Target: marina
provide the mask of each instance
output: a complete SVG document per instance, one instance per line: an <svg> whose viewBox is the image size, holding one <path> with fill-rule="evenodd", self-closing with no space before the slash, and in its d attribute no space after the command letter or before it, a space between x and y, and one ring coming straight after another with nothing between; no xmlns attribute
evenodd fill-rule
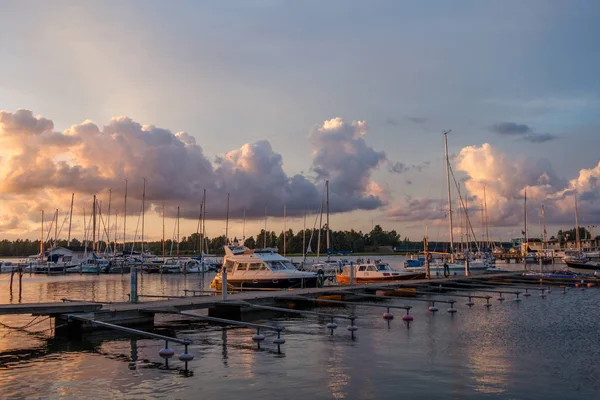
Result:
<svg viewBox="0 0 600 400"><path fill-rule="evenodd" d="M458 323L478 338L481 333L481 324L507 317L506 311L530 316L531 302L540 302L542 296L526 297L533 292L544 293L543 299L561 308L569 304L569 298L597 298L599 291L595 289L596 278L551 280L528 278L517 270L507 273L487 274L369 284L339 285L289 290L228 292L226 296L208 287L215 274L138 274L139 301L130 302L131 275L96 275L32 276L31 281L25 280L22 303L0 305L0 322L12 314L31 314L34 319L51 317L49 336L53 342L98 343L96 338L107 338L111 351L124 352L125 375L119 379L136 380L135 376L150 376L159 381L174 373L180 378L201 384L211 376L205 363L210 362L214 368L247 368L234 362L239 356L254 358L252 369L272 368L279 360L286 365L286 375L296 371L296 380L313 379L320 385L321 380L306 371L293 369L287 361L293 356L303 367L319 360L319 356L302 357L298 352L304 346L331 347L348 355L375 339L367 348L379 355L388 346L411 345L402 347L403 354L413 354L418 349L425 350L430 346L418 339L418 332L439 343L451 340L459 350L472 340L459 345L453 333L445 339L421 330L428 326ZM489 381L492 370L473 370L473 378L485 380L473 387L461 389L465 398L478 394L509 393L524 389L513 379L509 384L501 378L504 372ZM68 298L57 298L65 289L44 296L50 303L31 303L31 296L54 279L77 288L79 282L117 290L98 292L90 298L81 293L69 293ZM30 350L9 340L16 348L11 350L4 344L0 356L6 373L14 364L26 368L36 368L25 358L20 361L10 355L19 348L22 353L36 357L36 346ZM361 381L352 371L357 367L345 357L337 361L331 360L324 363L347 363L350 382L339 387L329 385L327 398L341 392L353 399L349 387ZM0 325L0 332L7 338L25 336L32 344L47 337ZM411 387L418 392L425 389L418 377L411 375ZM304 392L294 382L292 392L282 389L291 399ZM226 358L217 363L215 350L227 348ZM491 352L495 345L485 340L473 346L485 346ZM594 384L579 391L593 393L600 388ZM14 382L2 387L8 390L21 390ZM394 257L386 262L401 266L402 259ZM192 390L195 385L182 382L175 385ZM382 328L400 338L395 339L388 335L381 336ZM432 318L438 314L448 314L449 320ZM220 388L227 393L235 393L236 388ZM113 362L109 352L102 364ZM19 320L25 323L32 318L22 315ZM139 386L134 392L141 396L144 390ZM437 384L441 389L447 384L442 380ZM553 312L560 317L564 313L558 309ZM270 355L284 358L263 359ZM476 310L488 310L486 315ZM361 360L366 357L361 349Z"/></svg>

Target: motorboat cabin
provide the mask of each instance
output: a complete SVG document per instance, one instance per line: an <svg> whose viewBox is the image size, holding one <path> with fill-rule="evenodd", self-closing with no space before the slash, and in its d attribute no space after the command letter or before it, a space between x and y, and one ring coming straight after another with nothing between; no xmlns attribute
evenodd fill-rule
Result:
<svg viewBox="0 0 600 400"><path fill-rule="evenodd" d="M418 279L424 277L424 274L419 272L402 272L393 270L388 263L368 263L366 264L346 265L341 273L337 275L337 280L338 284L349 284L351 277L351 268L354 268L354 283L370 283L401 280Z"/></svg>

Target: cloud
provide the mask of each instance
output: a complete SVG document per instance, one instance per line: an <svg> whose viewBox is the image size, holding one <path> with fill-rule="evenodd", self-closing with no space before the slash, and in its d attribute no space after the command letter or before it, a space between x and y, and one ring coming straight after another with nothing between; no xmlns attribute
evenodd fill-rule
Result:
<svg viewBox="0 0 600 400"><path fill-rule="evenodd" d="M427 122L428 120L427 118L412 116L407 116L406 118L407 120L416 124L423 124Z"/></svg>
<svg viewBox="0 0 600 400"><path fill-rule="evenodd" d="M530 126L523 124L517 124L513 122L501 122L493 125L488 129L495 134L510 136L520 136L520 140L526 141L532 143L538 143L536 144L547 142L556 139L558 136L548 133L536 133Z"/></svg>
<svg viewBox="0 0 600 400"><path fill-rule="evenodd" d="M574 194L577 193L581 225L600 223L600 166L600 162L593 168L581 169L577 177L570 180L559 177L553 169L548 159L533 160L525 157L512 157L487 143L480 146L467 146L462 149L453 163L454 171L465 174L464 182L469 198L469 206L471 218L475 218L474 210L481 210L484 200L487 205L490 226L497 227L522 226L524 222L524 196L527 191L527 205L531 230L535 231L532 225L541 223L541 206L544 205L548 224L566 224L573 226L575 219L575 208ZM395 220L408 222L425 221L441 224L447 224L445 212L447 208L445 198L436 199L426 198L408 198L401 202L390 204L385 213ZM455 186L452 186L455 209L458 201ZM479 224L472 221L473 226ZM466 194L463 190L463 199Z"/></svg>
<svg viewBox="0 0 600 400"><path fill-rule="evenodd" d="M326 179L330 181L330 210L337 212L351 211L353 205L361 209L375 209L385 204L385 194L383 189L378 185L370 180L370 173L386 160L385 153L376 151L367 145L363 138L368 130L367 124L363 121L344 122L341 118L334 118L313 129L309 136L309 141L312 147L313 157L312 170L316 175L316 183L323 184Z"/></svg>
<svg viewBox="0 0 600 400"><path fill-rule="evenodd" d="M430 165L431 161L425 161L423 163L409 166L401 162L388 162L388 171L392 173L402 174L406 172L413 171L421 172Z"/></svg>
<svg viewBox="0 0 600 400"><path fill-rule="evenodd" d="M33 223L40 220L40 210L69 209L71 193L75 193L75 213L80 214L91 211L92 195L97 194L102 201L103 213L107 210L110 189L112 210L123 212L126 178L128 195L127 213L131 215L140 213L144 178L146 182L146 209L157 211L165 201L167 216L175 216L179 205L182 218L197 218L204 188L207 192L207 219L225 218L227 193L230 193L230 215L242 215L245 208L248 218L264 217L265 205L271 215L280 213L285 203L289 217L318 210L323 193L325 180L329 180L330 198L330 212L335 213L364 209L371 210L387 204L387 192L371 179L371 173L386 159L384 152L378 152L366 144L364 137L368 130L366 123L359 121L347 123L340 118L334 118L314 128L309 136L313 157L311 167L316 176L313 180L300 174L288 175L283 169L284 160L266 140L246 144L217 157L215 162L211 162L193 136L185 132L174 133L166 129L141 124L127 117L112 118L104 127L87 120L74 125L62 132L55 132L53 121L35 116L28 110L19 110L14 113L0 111L0 141L4 150L0 170L0 194L6 214L23 216L23 220ZM7 226L15 227L14 221L6 222Z"/></svg>
<svg viewBox="0 0 600 400"><path fill-rule="evenodd" d="M491 132L502 135L525 135L532 132L532 130L529 126L522 124L517 124L513 122L500 122L502 123L497 123L491 126L489 129Z"/></svg>
<svg viewBox="0 0 600 400"><path fill-rule="evenodd" d="M558 136L547 133L542 133L544 134L531 134L527 136L525 136L521 139L532 143L542 143L547 142L553 140L557 138L557 137Z"/></svg>

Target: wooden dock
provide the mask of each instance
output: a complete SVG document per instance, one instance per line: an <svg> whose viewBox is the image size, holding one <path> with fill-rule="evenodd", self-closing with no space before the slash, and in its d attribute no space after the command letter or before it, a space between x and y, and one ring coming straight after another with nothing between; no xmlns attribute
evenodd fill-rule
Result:
<svg viewBox="0 0 600 400"><path fill-rule="evenodd" d="M82 329L94 329L91 325L84 322L72 320L69 316L74 314L93 320L122 325L133 325L153 322L155 313L166 311L178 312L197 309L208 309L211 316L226 316L232 319L241 318L242 309L250 309L239 304L244 302L259 305L273 304L288 297L292 303L297 296L315 297L335 295L348 298L349 292L362 293L381 291L389 293L398 288L414 288L425 285L434 288L442 284L450 290L449 285L469 282L476 291L479 283L488 285L495 280L509 281L516 278L521 285L526 279L518 272L492 274L479 274L468 277L462 276L455 276L444 278L421 279L349 286L328 286L320 288L308 288L300 289L238 292L227 296L227 300L223 300L222 295L183 296L181 297L133 303L128 302L103 304L90 302L70 301L51 303L9 304L0 305L0 314L20 314L47 315L57 318L63 326L65 321ZM530 284L539 284L539 279L530 279Z"/></svg>

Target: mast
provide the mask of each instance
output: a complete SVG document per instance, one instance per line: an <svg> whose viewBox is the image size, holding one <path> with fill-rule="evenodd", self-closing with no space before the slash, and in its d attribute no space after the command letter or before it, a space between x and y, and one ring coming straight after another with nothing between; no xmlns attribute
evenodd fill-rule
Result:
<svg viewBox="0 0 600 400"><path fill-rule="evenodd" d="M54 242L54 246L52 247L57 247L58 231L58 214L59 210L57 208L55 212L56 213L55 232Z"/></svg>
<svg viewBox="0 0 600 400"><path fill-rule="evenodd" d="M448 197L448 201L450 230L450 246L451 262L454 262L454 250L453 227L452 206L451 199L450 176L450 165L449 161L447 139L447 134L452 130L448 130L443 132L444 137L444 141L446 164L447 186Z"/></svg>
<svg viewBox="0 0 600 400"><path fill-rule="evenodd" d="M124 208L124 212L123 239L123 256L125 256L126 240L126 221L127 213L126 209L127 203L127 187L128 181L129 180L125 179L125 193Z"/></svg>
<svg viewBox="0 0 600 400"><path fill-rule="evenodd" d="M429 260L428 239L428 226L426 223L426 229L424 241L424 252L425 258L426 274L426 278L429 279L430 277L430 265Z"/></svg>
<svg viewBox="0 0 600 400"><path fill-rule="evenodd" d="M244 207L243 212L243 225L242 240L242 244L246 243L245 242L245 234L246 216L246 207Z"/></svg>
<svg viewBox="0 0 600 400"><path fill-rule="evenodd" d="M303 240L302 244L303 260L305 259L306 255L306 214L306 209L305 211L303 221Z"/></svg>
<svg viewBox="0 0 600 400"><path fill-rule="evenodd" d="M484 185L484 201L485 219L486 239L488 248L489 247L491 247L491 243L489 237L489 223L487 207L486 190Z"/></svg>
<svg viewBox="0 0 600 400"><path fill-rule="evenodd" d="M286 228L286 206L284 203L284 210L283 214L284 218L283 241L283 255L285 258L286 254L286 239L287 235Z"/></svg>
<svg viewBox="0 0 600 400"><path fill-rule="evenodd" d="M92 250L94 253L96 249L95 245L96 247L96 195L94 195L93 198L93 227L92 231L93 231L92 246Z"/></svg>
<svg viewBox="0 0 600 400"><path fill-rule="evenodd" d="M266 248L267 246L267 208L265 205L265 220L264 233L263 244L263 248Z"/></svg>
<svg viewBox="0 0 600 400"><path fill-rule="evenodd" d="M316 257L317 255L317 261L318 261L320 257L321 239L322 224L323 210L323 197L321 197L321 204L319 216L319 226L318 235L317 252Z"/></svg>
<svg viewBox="0 0 600 400"><path fill-rule="evenodd" d="M142 217L141 238L141 251L142 263L144 259L144 232L145 212L145 194L146 182L146 178L143 178L143 186L142 207Z"/></svg>
<svg viewBox="0 0 600 400"><path fill-rule="evenodd" d="M485 218L484 205L482 201L481 206L481 222L482 232L480 242L480 248L482 249L484 248L485 228Z"/></svg>
<svg viewBox="0 0 600 400"><path fill-rule="evenodd" d="M576 241L577 249L581 254L581 245L580 241L579 224L578 208L577 201L577 194L578 193L574 192L575 205L576 217Z"/></svg>
<svg viewBox="0 0 600 400"><path fill-rule="evenodd" d="M165 256L165 209L164 200L162 203L162 256L164 262Z"/></svg>
<svg viewBox="0 0 600 400"><path fill-rule="evenodd" d="M107 246L109 249L110 251L110 227L111 209L112 189L109 189L109 198L108 209L107 226L106 230L107 229L106 233L107 237Z"/></svg>
<svg viewBox="0 0 600 400"><path fill-rule="evenodd" d="M207 199L206 194L206 189L204 189L203 192L203 212L202 233L202 237L203 243L202 245L206 247L206 251L208 254L208 244L206 241L206 227L205 229L206 213L207 206L206 199Z"/></svg>
<svg viewBox="0 0 600 400"><path fill-rule="evenodd" d="M524 209L525 229L525 247L523 251L524 255L527 253L528 247L528 230L527 211L527 202L526 189L525 187L524 200Z"/></svg>
<svg viewBox="0 0 600 400"><path fill-rule="evenodd" d="M117 242L118 222L118 210L115 210L115 226L114 233L113 252L113 258L116 257L117 247Z"/></svg>
<svg viewBox="0 0 600 400"><path fill-rule="evenodd" d="M228 245L229 243L228 229L229 213L230 194L228 192L227 197L227 201L226 216L226 220L225 239L225 244Z"/></svg>
<svg viewBox="0 0 600 400"><path fill-rule="evenodd" d="M545 250L547 241L546 221L545 216L545 212L544 205L541 206L541 207L543 223L543 245L542 249Z"/></svg>
<svg viewBox="0 0 600 400"><path fill-rule="evenodd" d="M41 213L41 229L40 248L40 259L43 259L44 245L43 246L44 240L44 211L42 208Z"/></svg>
<svg viewBox="0 0 600 400"><path fill-rule="evenodd" d="M464 236L463 225L463 216L464 212L462 208L462 207L459 206L458 211L459 220L460 232L460 246L462 250L463 254L465 250ZM460 183L457 183L457 188L459 200L463 198L461 196Z"/></svg>
<svg viewBox="0 0 600 400"><path fill-rule="evenodd" d="M181 257L180 256L180 208L178 205L177 210L177 258Z"/></svg>
<svg viewBox="0 0 600 400"><path fill-rule="evenodd" d="M200 227L202 219L203 205L201 202L200 207L200 211L198 220L197 227L196 235L197 239L196 243L194 243L194 254L198 244L200 253L202 253L201 242L199 233L200 231ZM163 203L163 215L164 213L164 201Z"/></svg>
<svg viewBox="0 0 600 400"><path fill-rule="evenodd" d="M329 182L327 179L325 183L326 189L326 225L327 223L326 239L327 253L329 257L329 254L331 249L330 242L330 231L329 210Z"/></svg>
<svg viewBox="0 0 600 400"><path fill-rule="evenodd" d="M68 237L67 246L70 246L71 236L72 217L73 212L74 194L73 192L72 194L72 198L71 202L69 218L69 222Z"/></svg>
<svg viewBox="0 0 600 400"><path fill-rule="evenodd" d="M101 228L101 224L102 223L98 222L97 227L98 225L98 230L97 237L98 241L97 242L97 252L100 252L101 248L100 242L102 241ZM102 208L102 201L98 201L98 215L99 221L103 221L102 220L102 216L101 214Z"/></svg>

